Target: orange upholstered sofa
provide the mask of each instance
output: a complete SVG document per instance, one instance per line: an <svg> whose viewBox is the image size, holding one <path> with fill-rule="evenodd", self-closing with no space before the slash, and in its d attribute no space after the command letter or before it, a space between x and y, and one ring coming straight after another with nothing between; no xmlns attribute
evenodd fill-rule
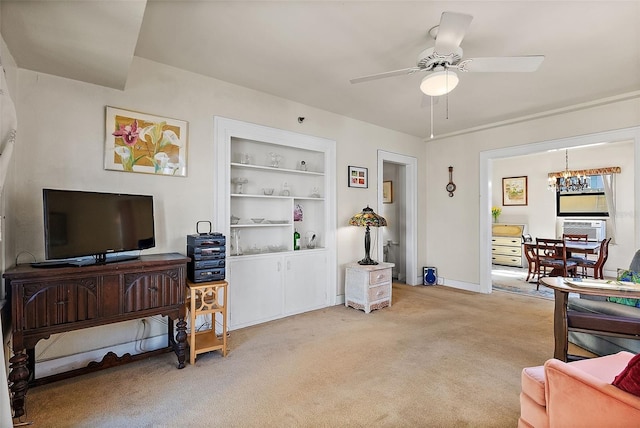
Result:
<svg viewBox="0 0 640 428"><path fill-rule="evenodd" d="M530 427L538 428L547 427L553 428L588 427L625 427L640 426L640 398L613 385L614 378L625 369L635 354L623 351L616 354L566 363L556 359L550 359L542 366L525 368L522 372L522 390L520 395L521 413L518 423L519 428Z"/></svg>

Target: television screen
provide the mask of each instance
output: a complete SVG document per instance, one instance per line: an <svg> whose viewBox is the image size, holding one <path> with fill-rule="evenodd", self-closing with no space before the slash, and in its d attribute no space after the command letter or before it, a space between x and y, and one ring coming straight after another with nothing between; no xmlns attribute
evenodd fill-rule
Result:
<svg viewBox="0 0 640 428"><path fill-rule="evenodd" d="M65 259L89 256L93 256L96 262L106 262L106 254L147 249L155 246L153 196L63 190L43 189L44 226L45 240L45 254L47 259Z"/></svg>

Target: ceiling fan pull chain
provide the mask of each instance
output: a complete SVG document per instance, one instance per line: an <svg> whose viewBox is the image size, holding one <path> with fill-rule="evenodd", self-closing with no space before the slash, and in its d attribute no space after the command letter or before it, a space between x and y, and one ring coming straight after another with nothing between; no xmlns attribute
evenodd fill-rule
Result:
<svg viewBox="0 0 640 428"><path fill-rule="evenodd" d="M446 68L447 75L446 82L446 120L450 119L449 118L449 92L450 92L448 88L449 76L448 74L450 69Z"/></svg>
<svg viewBox="0 0 640 428"><path fill-rule="evenodd" d="M431 131L430 138L432 139L434 138L433 129L433 96L430 96L430 119Z"/></svg>

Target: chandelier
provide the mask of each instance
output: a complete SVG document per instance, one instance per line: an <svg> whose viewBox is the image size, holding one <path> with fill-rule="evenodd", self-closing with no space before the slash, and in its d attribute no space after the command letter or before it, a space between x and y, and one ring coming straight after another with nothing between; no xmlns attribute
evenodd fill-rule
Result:
<svg viewBox="0 0 640 428"><path fill-rule="evenodd" d="M548 179L548 190L555 190L558 192L571 192L582 191L590 188L590 180L584 171L570 171L568 167L568 150L565 150L565 170L560 173L550 173ZM580 174L582 172L582 177Z"/></svg>

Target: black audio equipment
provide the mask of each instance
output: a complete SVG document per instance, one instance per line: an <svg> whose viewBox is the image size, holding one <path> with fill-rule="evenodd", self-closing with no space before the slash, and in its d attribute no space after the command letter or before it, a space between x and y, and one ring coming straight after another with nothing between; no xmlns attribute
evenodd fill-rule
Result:
<svg viewBox="0 0 640 428"><path fill-rule="evenodd" d="M193 283L212 281L219 281L225 279L226 238L223 234L211 231L211 222L205 221L198 221L196 224L196 234L187 235L187 254L191 259L187 266L187 276ZM209 229L208 233L203 233L199 232L199 223L209 223Z"/></svg>

